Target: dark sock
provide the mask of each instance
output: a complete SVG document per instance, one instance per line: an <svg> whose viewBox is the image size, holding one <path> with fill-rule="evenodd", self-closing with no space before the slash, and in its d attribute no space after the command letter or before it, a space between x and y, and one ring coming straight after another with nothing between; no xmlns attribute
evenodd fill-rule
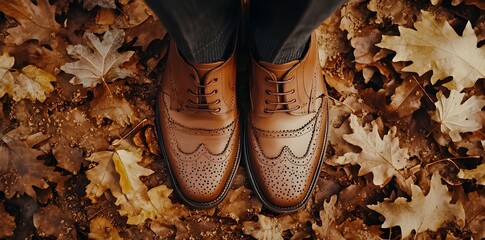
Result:
<svg viewBox="0 0 485 240"><path fill-rule="evenodd" d="M306 47L311 34L320 23L328 17L339 7L347 1L345 0L303 0L299 1L289 0L260 0L251 2L250 30L252 54L258 60L279 64L288 62L302 58L305 53Z"/></svg>
<svg viewBox="0 0 485 240"><path fill-rule="evenodd" d="M188 61L192 63L209 63L222 60L226 60L234 50L234 36L238 26L240 15L240 1L236 0L206 0L202 1L198 0L145 0L148 5L152 8L166 28L171 37L175 42L181 55Z"/></svg>

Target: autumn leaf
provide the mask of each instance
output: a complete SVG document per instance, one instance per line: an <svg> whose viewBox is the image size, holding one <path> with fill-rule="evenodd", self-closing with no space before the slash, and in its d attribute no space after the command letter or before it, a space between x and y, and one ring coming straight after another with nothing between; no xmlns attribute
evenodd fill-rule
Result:
<svg viewBox="0 0 485 240"><path fill-rule="evenodd" d="M110 119L119 125L123 127L128 125L133 124L138 120L136 113L133 108L130 104L124 97L115 95L109 93L107 89L103 87L104 88L96 88L94 92L94 99L90 102L90 106L89 115L97 119L98 123L102 122L104 118Z"/></svg>
<svg viewBox="0 0 485 240"><path fill-rule="evenodd" d="M394 62L403 61L412 61L412 64L402 69L402 71L417 72L420 76L430 70L434 71L430 81L434 84L439 80L452 75L453 80L443 85L452 91L454 89L460 91L464 88L472 87L478 79L485 77L485 47L477 48L477 38L471 26L471 22L468 22L463 32L462 36L459 36L447 22L443 20L439 21L435 20L432 14L422 10L422 20L414 23L416 30L399 26L400 36L384 36L381 42L375 46L390 49L395 51L396 55L393 59Z"/></svg>
<svg viewBox="0 0 485 240"><path fill-rule="evenodd" d="M117 229L109 220L103 217L96 217L90 221L90 231L88 235L89 239L102 240L121 240L124 238L121 238Z"/></svg>
<svg viewBox="0 0 485 240"><path fill-rule="evenodd" d="M391 104L387 107L388 111L393 112L397 112L400 117L404 117L412 115L414 111L415 111L421 107L421 102L420 100L423 95L423 92L419 86L419 83L410 79L403 81L401 85L397 87L395 93L391 97Z"/></svg>
<svg viewBox="0 0 485 240"><path fill-rule="evenodd" d="M237 221L244 217L248 212L260 212L262 207L261 203L256 198L251 196L252 191L248 189L244 186L238 187L240 188L229 190L228 194L224 200L219 204L218 209L219 207L218 215L224 217L229 217Z"/></svg>
<svg viewBox="0 0 485 240"><path fill-rule="evenodd" d="M320 211L320 218L322 225L320 226L315 223L312 224L312 228L318 238L318 239L339 240L343 240L345 239L342 235L337 228L339 224L336 221L336 217L342 214L337 205L337 195L333 195L328 202L323 202L323 210Z"/></svg>
<svg viewBox="0 0 485 240"><path fill-rule="evenodd" d="M77 239L76 227L75 226L75 221L71 218L59 208L54 205L49 205L44 208L40 208L40 210L34 214L33 218L33 222L38 232L41 237L54 237L57 239L62 240Z"/></svg>
<svg viewBox="0 0 485 240"><path fill-rule="evenodd" d="M119 176L116 172L112 159L114 152L110 151L103 151L99 152L92 153L86 160L99 164L94 167L86 171L86 176L91 182L86 188L86 195L93 203L97 203L97 198L101 196L105 191L109 189L113 195L117 195L121 194L121 189L119 186Z"/></svg>
<svg viewBox="0 0 485 240"><path fill-rule="evenodd" d="M374 121L372 124L372 130L360 126L355 115L350 115L350 125L354 132L351 134L343 135L343 138L348 142L363 149L360 153L348 152L334 160L335 163L342 165L347 164L360 165L359 176L361 176L371 172L373 173L373 182L375 185L382 186L386 185L394 175L401 174L399 171L405 168L409 157L407 148L400 148L399 143L399 139L395 136L396 132L396 127L392 127L382 140L378 132L378 126Z"/></svg>
<svg viewBox="0 0 485 240"><path fill-rule="evenodd" d="M460 170L457 176L462 179L475 179L477 180L477 184L484 185L485 185L485 164L482 164L477 167L478 168L468 170L466 169L460 169Z"/></svg>
<svg viewBox="0 0 485 240"><path fill-rule="evenodd" d="M15 60L6 53L4 53L0 58L0 97L7 93L16 101L20 101L22 99L29 99L33 101L39 100L40 102L44 102L47 96L45 95L54 91L54 86L50 83L56 81L56 78L51 74L31 65L25 67L19 72L10 72Z"/></svg>
<svg viewBox="0 0 485 240"><path fill-rule="evenodd" d="M83 8L87 10L90 10L97 6L104 8L116 9L116 7L115 0L83 0Z"/></svg>
<svg viewBox="0 0 485 240"><path fill-rule="evenodd" d="M33 188L34 186L41 189L47 189L49 186L47 182L55 182L60 179L60 175L58 172L54 172L54 167L44 165L42 160L37 160L37 157L45 153L44 152L32 148L37 142L32 143L30 146L24 141L12 138L7 134L1 137L4 144L0 144L0 191L4 193L7 199L11 198L16 194L21 195L25 193L30 196L36 198L36 193Z"/></svg>
<svg viewBox="0 0 485 240"><path fill-rule="evenodd" d="M475 114L480 112L485 105L485 99L482 97L473 96L464 102L462 103L466 93L461 93L456 90L451 90L448 99L440 92L437 93L436 111L431 111L430 114L432 119L440 124L441 132L450 136L453 142L457 142L463 140L459 133L466 132L472 132L480 129L482 126L478 121L473 118Z"/></svg>
<svg viewBox="0 0 485 240"><path fill-rule="evenodd" d="M465 214L463 206L461 202L454 204L449 204L452 197L446 186L441 184L441 177L436 173L432 175L430 190L427 196L424 196L422 189L415 185L412 185L412 199L408 202L406 198L402 197L397 198L394 202L386 201L373 205L368 205L369 208L383 215L386 219L382 226L383 228L387 228L396 226L400 226L402 234L402 238L406 238L410 235L412 230L416 230L416 234L429 230L433 231L437 231L444 223L453 221L463 225L465 218Z"/></svg>
<svg viewBox="0 0 485 240"><path fill-rule="evenodd" d="M30 39L34 39L39 40L40 44L48 44L53 39L55 34L60 30L60 25L55 20L56 5L50 5L49 0L38 0L35 5L31 0L17 0L15 1L0 1L0 11L7 15L16 19L19 24L18 26L7 30L9 34L5 39L5 43L12 43L19 45Z"/></svg>
<svg viewBox="0 0 485 240"><path fill-rule="evenodd" d="M276 240L283 239L282 233L286 230L293 228L295 224L294 220L288 215L277 217L268 217L262 214L258 214L258 222L247 221L243 222L243 226L242 229L245 234L250 235L255 238L261 240Z"/></svg>
<svg viewBox="0 0 485 240"><path fill-rule="evenodd" d="M91 182L86 188L87 197L94 202L105 191L109 189L113 196L118 200L114 203L120 207L119 211L120 215L128 217L127 223L134 225L142 224L147 219L164 223L172 223L179 218L187 215L187 210L179 205L172 203L169 197L173 190L164 185L158 186L149 190L140 179L140 177L150 175L154 172L137 164L142 160L141 151L134 146L135 151L130 151L122 149L118 149L114 151L107 151L94 153L87 159L93 162L98 162L97 166L87 171L86 176Z"/></svg>
<svg viewBox="0 0 485 240"><path fill-rule="evenodd" d="M178 218L186 215L186 211L182 208L173 205L169 197L173 190L164 185L158 186L147 191L147 188L138 177L147 176L153 173L153 171L142 167L137 164L141 159L141 155L124 150L117 150L113 158L116 170L120 176L120 186L122 190L123 196L115 196L117 199L116 205L120 205L120 215L129 217L127 223L136 225L141 224L147 219L163 222L171 222Z"/></svg>
<svg viewBox="0 0 485 240"><path fill-rule="evenodd" d="M124 34L123 30L118 29L114 29L106 32L103 37L102 41L91 32L86 32L85 35L87 47L83 45L69 45L67 48L67 53L80 61L63 64L60 68L65 72L76 76L70 81L73 84L81 84L85 87L93 87L102 82L112 82L116 80L128 77L133 75L132 71L120 66L123 63L129 60L134 53L133 51L129 51L121 53L117 51L123 43L124 39Z"/></svg>

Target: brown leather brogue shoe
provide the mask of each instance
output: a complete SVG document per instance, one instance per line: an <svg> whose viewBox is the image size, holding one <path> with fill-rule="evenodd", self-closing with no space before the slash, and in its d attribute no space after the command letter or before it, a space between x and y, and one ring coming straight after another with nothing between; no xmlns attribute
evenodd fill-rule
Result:
<svg viewBox="0 0 485 240"><path fill-rule="evenodd" d="M236 104L236 66L234 54L226 61L207 64L189 64L180 56L175 45L172 40L169 50L166 69L163 75L161 88L157 104L157 127L163 156L167 161L170 174L174 182L175 188L183 201L195 208L207 208L215 206L224 198L231 184L239 163L240 155L240 128L239 115Z"/></svg>
<svg viewBox="0 0 485 240"><path fill-rule="evenodd" d="M328 114L327 93L318 58L315 36L312 34L307 53L302 59L283 64L273 64L266 62L252 62L252 73L250 83L250 90L251 104L245 134L245 150L249 176L255 191L262 202L268 209L278 213L288 213L296 211L305 205L311 195L319 175L326 147L328 127Z"/></svg>

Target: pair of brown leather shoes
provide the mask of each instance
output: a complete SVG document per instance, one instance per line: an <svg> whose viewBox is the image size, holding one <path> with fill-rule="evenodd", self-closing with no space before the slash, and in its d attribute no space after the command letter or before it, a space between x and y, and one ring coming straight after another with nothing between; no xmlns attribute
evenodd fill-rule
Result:
<svg viewBox="0 0 485 240"><path fill-rule="evenodd" d="M176 189L183 201L196 208L204 208L213 207L221 201L229 190L243 151L247 162L249 178L257 195L267 208L278 213L288 213L300 209L308 201L317 180L325 151L328 125L328 110L325 85L319 64L315 37L313 34L306 55L300 60L282 64L253 61L250 83L250 92L251 102L248 114L241 116L236 103L236 65L234 54L226 61L207 64L189 64L179 54L173 41L170 47L157 107L157 122L161 148Z"/></svg>

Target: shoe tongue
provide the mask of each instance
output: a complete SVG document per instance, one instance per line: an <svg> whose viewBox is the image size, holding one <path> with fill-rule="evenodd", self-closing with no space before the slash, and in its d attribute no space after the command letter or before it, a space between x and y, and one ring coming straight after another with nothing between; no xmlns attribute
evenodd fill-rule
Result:
<svg viewBox="0 0 485 240"><path fill-rule="evenodd" d="M198 75L201 80L205 78L207 74L208 73L212 70L221 65L225 62L223 61L216 61L218 62L209 63L197 64L193 64L193 66L196 71Z"/></svg>
<svg viewBox="0 0 485 240"><path fill-rule="evenodd" d="M261 61L258 63L271 72L274 73L277 79L281 79L287 72L297 64L299 63L299 60L295 60L293 61L281 64L276 64L268 62L262 61Z"/></svg>

